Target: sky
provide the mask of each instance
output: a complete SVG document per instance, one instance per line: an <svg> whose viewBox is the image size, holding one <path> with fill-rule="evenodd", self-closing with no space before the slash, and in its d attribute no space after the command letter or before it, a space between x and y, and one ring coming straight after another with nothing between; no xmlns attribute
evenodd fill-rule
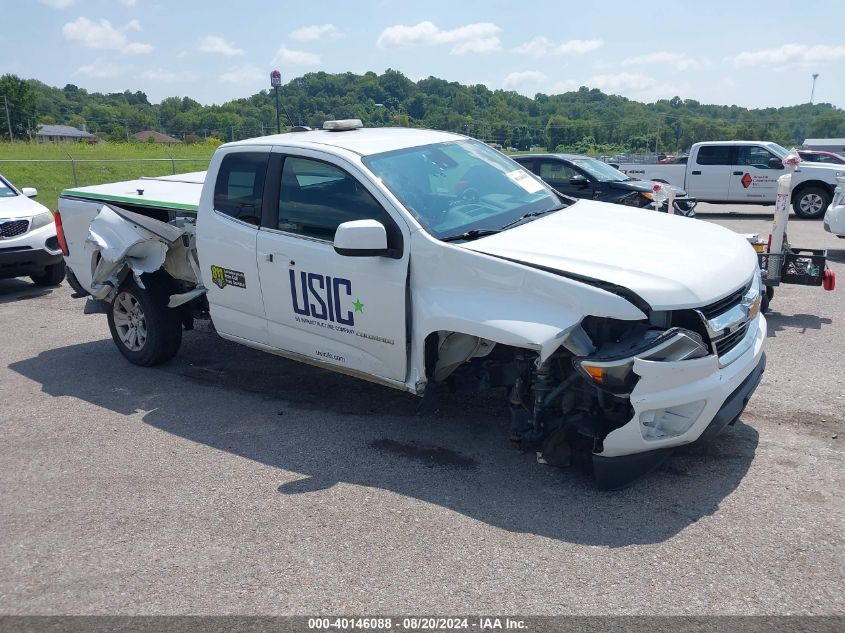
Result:
<svg viewBox="0 0 845 633"><path fill-rule="evenodd" d="M845 40L841 37L845 16L844 0L767 0L763 2L610 0L596 2L488 0L482 2L429 0L422 2L387 0L323 1L187 0L0 0L0 74L12 73L60 87L71 83L95 92L144 91L153 103L169 96L189 96L206 105L249 96L269 86L269 71L279 69L284 83L307 72L380 72L393 67L414 80L431 77L516 91L529 96L564 92L584 85L644 102L676 96L701 102L766 108L809 102L813 73L818 73L814 100L845 108Z"/></svg>

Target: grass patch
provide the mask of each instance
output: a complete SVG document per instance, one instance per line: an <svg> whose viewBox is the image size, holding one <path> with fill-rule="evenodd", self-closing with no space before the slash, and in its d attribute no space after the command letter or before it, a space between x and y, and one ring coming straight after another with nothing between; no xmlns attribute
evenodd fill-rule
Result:
<svg viewBox="0 0 845 633"><path fill-rule="evenodd" d="M52 210L56 208L58 197L62 190L76 186L86 186L133 179L143 176L160 176L174 173L174 164L169 158L189 160L175 161L175 173L181 173L205 170L217 145L179 145L166 148L160 145L145 143L51 144L0 143L0 172L19 188L26 187L36 187L39 193L37 200ZM2 162L7 160L66 161L62 162ZM74 182L74 170L70 160L71 155L76 161L97 161L93 162L75 162L76 182ZM110 160L127 161L123 162L105 162Z"/></svg>

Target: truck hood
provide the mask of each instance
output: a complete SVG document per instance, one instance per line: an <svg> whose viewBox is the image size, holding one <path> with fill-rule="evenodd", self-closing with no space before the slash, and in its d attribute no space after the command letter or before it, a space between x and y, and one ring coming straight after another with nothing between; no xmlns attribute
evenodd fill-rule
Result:
<svg viewBox="0 0 845 633"><path fill-rule="evenodd" d="M15 218L25 218L34 216L48 210L45 206L33 200L22 195L0 198L0 220Z"/></svg>
<svg viewBox="0 0 845 633"><path fill-rule="evenodd" d="M717 225L689 218L661 214L599 202L582 200L568 208L491 236L460 245L471 250L568 275L620 286L632 291L656 310L679 309L706 305L724 297L749 282L757 265L756 255L744 237Z"/></svg>

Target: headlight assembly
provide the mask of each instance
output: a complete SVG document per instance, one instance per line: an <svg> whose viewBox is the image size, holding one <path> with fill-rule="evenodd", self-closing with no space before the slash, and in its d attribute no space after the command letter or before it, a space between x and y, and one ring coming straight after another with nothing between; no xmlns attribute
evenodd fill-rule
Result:
<svg viewBox="0 0 845 633"><path fill-rule="evenodd" d="M639 378L632 370L636 358L647 360L672 362L692 359L706 356L709 352L701 337L696 332L676 327L663 332L649 331L645 337L638 337L638 340L626 340L606 346L593 356L573 359L575 369L596 386L617 395L629 395Z"/></svg>
<svg viewBox="0 0 845 633"><path fill-rule="evenodd" d="M52 212L46 211L37 215L32 218L30 226L30 230L34 230L48 225L54 223L54 218Z"/></svg>

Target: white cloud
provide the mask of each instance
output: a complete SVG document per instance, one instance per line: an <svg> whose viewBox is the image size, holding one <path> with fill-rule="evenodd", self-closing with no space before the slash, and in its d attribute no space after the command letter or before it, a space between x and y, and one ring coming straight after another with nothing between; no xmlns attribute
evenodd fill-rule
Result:
<svg viewBox="0 0 845 633"><path fill-rule="evenodd" d="M68 8L72 6L76 3L76 0L40 0L40 3L55 9L63 9Z"/></svg>
<svg viewBox="0 0 845 633"><path fill-rule="evenodd" d="M121 4L127 7L132 7L136 6L137 2L137 0L119 0Z"/></svg>
<svg viewBox="0 0 845 633"><path fill-rule="evenodd" d="M85 65L78 68L73 74L96 79L113 78L125 75L129 68L98 60L97 60L91 64Z"/></svg>
<svg viewBox="0 0 845 633"><path fill-rule="evenodd" d="M279 49L273 59L273 63L284 63L296 66L315 66L321 64L321 58L319 54L312 53L303 51L291 50L282 45Z"/></svg>
<svg viewBox="0 0 845 633"><path fill-rule="evenodd" d="M544 81L548 78L543 72L531 70L527 71L510 72L503 80L502 85L505 88L513 88L526 85L527 84L536 84Z"/></svg>
<svg viewBox="0 0 845 633"><path fill-rule="evenodd" d="M302 27L295 30L290 33L290 38L297 41L313 41L326 38L331 39L337 39L342 35L334 24L324 24L322 25L314 25Z"/></svg>
<svg viewBox="0 0 845 633"><path fill-rule="evenodd" d="M500 40L498 36L502 29L494 23L472 23L449 30L442 30L430 21L425 21L414 25L394 25L383 30L376 43L379 48L398 47L406 47L418 45L429 45L452 44L450 54L459 55L470 53L484 53L500 49Z"/></svg>
<svg viewBox="0 0 845 633"><path fill-rule="evenodd" d="M197 45L197 50L207 53L220 54L227 56L239 56L244 54L243 50L237 47L232 43L228 42L222 37L214 35L207 35L200 39Z"/></svg>
<svg viewBox="0 0 845 633"><path fill-rule="evenodd" d="M602 47L605 43L600 39L578 40L580 39L569 40L557 43L544 36L537 36L511 50L515 53L529 55L535 58L540 58L549 55L582 55Z"/></svg>
<svg viewBox="0 0 845 633"><path fill-rule="evenodd" d="M777 48L741 52L735 56L726 58L727 61L732 61L735 67L779 67L836 61L845 59L845 46L819 44L815 45L799 44L785 44Z"/></svg>
<svg viewBox="0 0 845 633"><path fill-rule="evenodd" d="M664 51L658 51L642 55L627 58L621 61L622 66L657 64L666 64L672 66L679 71L683 71L693 69L699 69L710 65L710 61L707 57L698 58L694 58L684 53L676 53Z"/></svg>
<svg viewBox="0 0 845 633"><path fill-rule="evenodd" d="M604 74L592 76L584 82L586 85L597 88L603 91L612 93L627 92L634 93L647 91L657 86L658 82L652 77L642 74L622 72L617 74Z"/></svg>
<svg viewBox="0 0 845 633"><path fill-rule="evenodd" d="M252 64L245 64L231 69L220 76L220 81L224 83L245 86L253 86L265 80L269 81L269 73L265 73L263 70Z"/></svg>
<svg viewBox="0 0 845 633"><path fill-rule="evenodd" d="M179 73L160 68L151 68L141 73L141 78L162 83L175 83L194 80L195 76L189 73Z"/></svg>
<svg viewBox="0 0 845 633"><path fill-rule="evenodd" d="M152 45L129 41L127 31L141 31L140 23L136 20L132 20L122 27L116 29L106 18L95 22L85 17L80 17L75 20L67 23L63 27L63 35L66 40L79 43L88 48L100 50L117 50L129 54L149 53L154 49Z"/></svg>

